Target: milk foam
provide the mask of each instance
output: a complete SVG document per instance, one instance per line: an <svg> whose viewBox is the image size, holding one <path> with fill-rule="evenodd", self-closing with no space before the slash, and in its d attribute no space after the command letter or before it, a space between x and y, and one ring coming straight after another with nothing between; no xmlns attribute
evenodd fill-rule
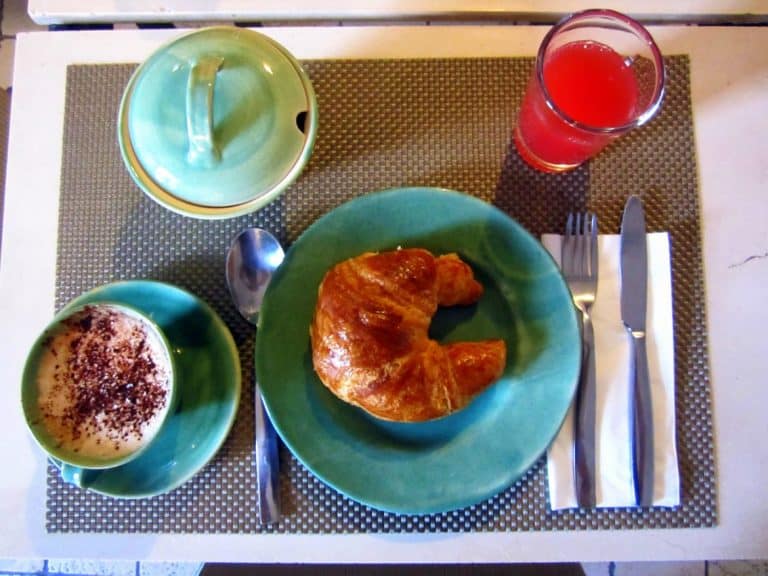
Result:
<svg viewBox="0 0 768 576"><path fill-rule="evenodd" d="M45 349L37 371L38 405L47 430L65 450L89 459L106 460L120 459L141 448L153 439L163 422L171 397L171 375L170 358L162 340L143 320L122 309L111 306L100 305L86 308L64 323L64 328L51 336L44 345Z"/></svg>

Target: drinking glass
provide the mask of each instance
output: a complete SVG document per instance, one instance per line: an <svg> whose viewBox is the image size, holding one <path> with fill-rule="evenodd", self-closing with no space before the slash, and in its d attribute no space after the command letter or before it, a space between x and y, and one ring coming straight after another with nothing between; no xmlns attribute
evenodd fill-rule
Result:
<svg viewBox="0 0 768 576"><path fill-rule="evenodd" d="M534 68L523 99L514 135L515 145L522 158L535 168L548 172L561 172L575 168L599 152L614 139L648 122L659 110L664 96L665 74L662 56L653 38L641 24L626 15L608 9L592 9L566 16L548 32L539 49Z"/></svg>

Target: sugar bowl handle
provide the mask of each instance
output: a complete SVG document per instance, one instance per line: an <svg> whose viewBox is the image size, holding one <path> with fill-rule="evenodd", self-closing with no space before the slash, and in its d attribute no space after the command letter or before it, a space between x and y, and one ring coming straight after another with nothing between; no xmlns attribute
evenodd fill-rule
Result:
<svg viewBox="0 0 768 576"><path fill-rule="evenodd" d="M216 56L205 56L192 64L188 80L186 100L186 115L189 146L187 157L189 163L194 166L205 167L213 166L221 160L221 152L214 138L213 127L213 104L214 86L217 74L223 63L223 58Z"/></svg>

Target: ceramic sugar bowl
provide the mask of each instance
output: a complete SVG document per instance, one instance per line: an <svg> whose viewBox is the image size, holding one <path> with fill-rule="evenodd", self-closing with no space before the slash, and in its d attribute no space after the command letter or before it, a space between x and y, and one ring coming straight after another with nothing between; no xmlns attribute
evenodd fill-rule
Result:
<svg viewBox="0 0 768 576"><path fill-rule="evenodd" d="M159 48L134 73L123 95L118 118L118 138L124 162L135 182L148 196L170 210L188 216L207 219L228 218L253 212L275 199L298 177L311 156L318 125L317 101L310 80L298 61L280 44L260 33L242 28L221 26L201 29L184 35Z"/></svg>

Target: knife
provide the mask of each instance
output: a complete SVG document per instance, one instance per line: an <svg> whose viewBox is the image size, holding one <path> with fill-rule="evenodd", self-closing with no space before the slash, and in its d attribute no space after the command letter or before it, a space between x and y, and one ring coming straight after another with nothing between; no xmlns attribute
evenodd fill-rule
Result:
<svg viewBox="0 0 768 576"><path fill-rule="evenodd" d="M653 501L654 461L652 402L649 378L646 345L647 269L647 254L645 218L641 200L638 196L631 196L626 203L621 226L621 305L622 319L630 336L631 346L630 369L629 410L631 429L632 457L635 499L638 506L651 506Z"/></svg>

